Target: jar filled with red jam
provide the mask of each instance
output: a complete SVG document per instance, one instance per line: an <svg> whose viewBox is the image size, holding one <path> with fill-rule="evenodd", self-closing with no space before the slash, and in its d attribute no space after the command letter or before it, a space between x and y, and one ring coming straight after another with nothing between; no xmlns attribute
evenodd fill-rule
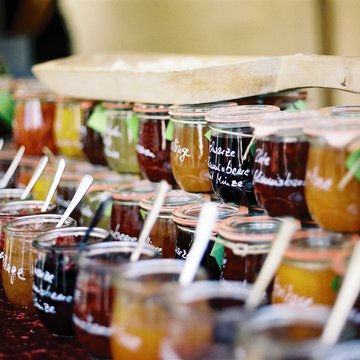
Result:
<svg viewBox="0 0 360 360"><path fill-rule="evenodd" d="M194 240L196 228L202 207L203 203L198 203L196 204L187 204L176 208L173 213L172 218L178 229L177 232L177 237L175 251L175 259L186 259ZM209 279L220 279L220 270L215 258L210 255L215 242L210 239L206 253L202 261L202 266L208 271ZM216 203L218 210L218 217L219 221L231 216L238 214L247 214L249 210L245 207L240 207L230 204L226 204ZM215 236L217 232L217 224L214 229L213 234Z"/></svg>
<svg viewBox="0 0 360 360"><path fill-rule="evenodd" d="M279 112L279 108L271 106L255 105L246 105L224 109L219 109L213 110L207 113L206 120L211 132L209 151L208 164L209 175L214 193L224 201L238 203L244 205L254 205L256 202L253 187L253 171L254 155L252 150L253 138L253 130L250 126L250 121L264 113L273 112Z"/></svg>
<svg viewBox="0 0 360 360"><path fill-rule="evenodd" d="M172 218L172 214L176 208L185 204L190 204L203 202L204 198L200 194L189 193L182 190L172 190L167 192L164 201L154 225L150 233L150 244L158 248L164 258L175 258L175 247L178 236L177 226L175 224ZM157 194L152 193L144 196L140 202L140 206L145 213L145 218L151 210Z"/></svg>
<svg viewBox="0 0 360 360"><path fill-rule="evenodd" d="M143 104L139 103L134 105L134 111L137 115L139 120L139 138L136 147L137 157L142 176L153 182L158 182L165 179L168 183L175 185L175 180L173 176L170 161L170 148L171 142L165 138L168 123L170 118L168 112L169 105L155 104Z"/></svg>
<svg viewBox="0 0 360 360"><path fill-rule="evenodd" d="M308 125L303 131L308 135L310 143L306 172L305 198L310 213L315 222L325 230L339 232L360 232L360 156L360 117L346 116L332 116Z"/></svg>
<svg viewBox="0 0 360 360"><path fill-rule="evenodd" d="M107 122L107 127L103 138L105 149L105 156L110 167L115 171L122 173L139 173L139 166L137 158L136 148L135 148L138 141L138 132L139 120L137 116L133 111L133 104L126 102L106 102L102 104L104 105Z"/></svg>
<svg viewBox="0 0 360 360"><path fill-rule="evenodd" d="M293 237L285 252L281 263L277 270L274 281L272 296L272 303L285 303L306 306L311 306L315 304L319 304L333 306L337 295L336 282L336 275L331 266L332 261L335 256L345 248L351 245L350 241L343 235L339 233L329 233L319 230L298 231Z"/></svg>
<svg viewBox="0 0 360 360"><path fill-rule="evenodd" d="M309 146L308 138L303 131L304 126L308 120L315 121L317 115L320 116L315 112L288 111L269 114L253 119L250 123L254 130L254 135L256 139L254 154L254 175L253 179L255 195L258 203L271 216L291 216L303 220L309 220L310 216L305 199L305 182L306 164Z"/></svg>
<svg viewBox="0 0 360 360"><path fill-rule="evenodd" d="M219 102L215 103L192 105L174 105L169 108L169 112L173 128L171 148L171 164L174 177L178 186L184 190L190 192L211 192L211 185L207 163L209 152L209 141L205 136L208 131L208 128L205 120L205 116L207 112L213 109L236 106L236 102Z"/></svg>
<svg viewBox="0 0 360 360"><path fill-rule="evenodd" d="M150 182L147 180L139 180L141 181L136 181L132 184L121 187L120 186L115 189L111 190L112 197L113 201L110 224L111 231L110 232L116 240L125 241L137 241L144 223L144 216L140 211L140 200L146 195L155 191L155 184Z"/></svg>

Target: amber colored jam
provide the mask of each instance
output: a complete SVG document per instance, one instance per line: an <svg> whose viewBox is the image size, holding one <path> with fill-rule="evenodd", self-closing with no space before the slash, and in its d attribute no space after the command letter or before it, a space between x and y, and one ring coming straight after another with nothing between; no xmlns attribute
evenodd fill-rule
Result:
<svg viewBox="0 0 360 360"><path fill-rule="evenodd" d="M290 216L307 221L310 217L305 200L305 182L306 162L309 145L307 141L303 139L298 141L285 141L274 137L274 139L262 140L260 139L256 141L254 165L254 177L253 179L256 198L260 206L271 216Z"/></svg>
<svg viewBox="0 0 360 360"><path fill-rule="evenodd" d="M209 142L205 136L207 129L206 124L201 123L187 124L174 121L174 137L171 146L171 163L173 174L177 184L186 191L191 192L211 192L211 186L207 164L209 152Z"/></svg>
<svg viewBox="0 0 360 360"><path fill-rule="evenodd" d="M165 139L165 134L166 128L169 120L153 119L141 119L139 126L139 138L136 147L137 157L141 173L143 176L153 182L157 182L164 180L171 184L176 184L172 171L170 160L170 148L171 142Z"/></svg>
<svg viewBox="0 0 360 360"><path fill-rule="evenodd" d="M338 188L338 184L348 172L344 164L350 153L344 148L339 149L326 145L312 143L309 150L306 174L305 199L311 215L316 222L323 228L330 231L341 232L356 232L360 231L360 183L356 178L352 178L343 190Z"/></svg>
<svg viewBox="0 0 360 360"><path fill-rule="evenodd" d="M232 202L247 205L255 205L256 201L253 188L253 164L254 158L251 152L248 148L250 142L252 138L234 134L228 134L216 131L212 131L211 141L210 142L208 163L209 175L214 193L226 202ZM250 128L241 128L241 132L250 134ZM243 157L248 149L247 158ZM232 133L237 129L231 129Z"/></svg>

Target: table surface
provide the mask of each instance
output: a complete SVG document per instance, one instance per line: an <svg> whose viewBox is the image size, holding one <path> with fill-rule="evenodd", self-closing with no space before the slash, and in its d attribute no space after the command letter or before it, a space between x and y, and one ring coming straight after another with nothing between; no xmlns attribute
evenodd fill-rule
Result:
<svg viewBox="0 0 360 360"><path fill-rule="evenodd" d="M90 356L77 344L75 338L64 338L53 336L41 323L36 314L25 314L14 309L7 300L4 291L0 285L0 360L32 360L65 359L69 360L73 359L90 360Z"/></svg>

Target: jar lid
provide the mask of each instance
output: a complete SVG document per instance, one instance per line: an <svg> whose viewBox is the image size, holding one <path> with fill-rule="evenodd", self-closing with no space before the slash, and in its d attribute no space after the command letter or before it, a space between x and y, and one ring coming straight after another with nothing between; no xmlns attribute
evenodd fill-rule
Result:
<svg viewBox="0 0 360 360"><path fill-rule="evenodd" d="M317 120L322 115L317 111L280 111L276 113L268 113L251 119L250 124L254 129L254 135L257 137L263 137L271 135L286 130L303 129L306 124L310 121L312 122Z"/></svg>
<svg viewBox="0 0 360 360"><path fill-rule="evenodd" d="M112 102L108 101L109 102L103 102L102 104L105 108L110 109L119 109L128 110L132 110L133 106L133 104L129 102L121 101Z"/></svg>
<svg viewBox="0 0 360 360"><path fill-rule="evenodd" d="M303 230L295 233L287 249L284 254L285 259L300 261L331 261L338 252L351 245L351 241L341 233L331 233L316 229L314 230Z"/></svg>
<svg viewBox="0 0 360 360"><path fill-rule="evenodd" d="M174 105L170 106L169 111L170 116L188 117L192 117L205 118L206 113L214 109L220 108L233 107L237 106L237 102L224 101L222 102L206 103L191 105Z"/></svg>
<svg viewBox="0 0 360 360"><path fill-rule="evenodd" d="M184 205L179 207L174 210L172 218L175 223L179 225L190 227L196 227L202 208L203 204L190 204ZM222 203L215 203L218 209L218 219L217 223L226 218L230 216L244 214L244 215L248 214L248 208L244 206L239 207L234 205Z"/></svg>
<svg viewBox="0 0 360 360"><path fill-rule="evenodd" d="M82 100L81 99L80 104L81 109L85 110L89 109L93 107L97 104L97 102L93 100Z"/></svg>
<svg viewBox="0 0 360 360"><path fill-rule="evenodd" d="M226 240L249 243L258 242L271 242L277 233L283 220L280 218L274 218L266 216L249 216L235 215L223 220L219 224L219 235Z"/></svg>
<svg viewBox="0 0 360 360"><path fill-rule="evenodd" d="M156 183L153 183L147 180L141 180L134 182L130 185L115 189L115 188L109 190L114 200L130 202L139 203L140 201L146 194L154 192L156 189Z"/></svg>
<svg viewBox="0 0 360 360"><path fill-rule="evenodd" d="M278 107L269 105L240 105L238 106L229 108L221 109L216 109L209 111L206 115L206 121L211 125L237 125L245 124L248 127L250 120L258 117L261 114L267 113L280 112L280 110Z"/></svg>
<svg viewBox="0 0 360 360"><path fill-rule="evenodd" d="M321 113L330 115L335 116L359 116L360 118L360 106L329 106L331 107L327 107L320 109Z"/></svg>
<svg viewBox="0 0 360 360"><path fill-rule="evenodd" d="M165 113L167 114L169 110L169 104L160 104L140 103L135 103L133 109L135 112L144 113Z"/></svg>
<svg viewBox="0 0 360 360"><path fill-rule="evenodd" d="M162 206L159 213L166 213L171 214L178 207L185 204L194 203L204 202L205 201L202 195L187 192L183 190L169 190L166 195ZM152 207L156 197L156 193L151 193L146 195L141 199L140 203L140 207L147 211L149 211Z"/></svg>
<svg viewBox="0 0 360 360"><path fill-rule="evenodd" d="M304 128L304 133L311 136L319 137L323 137L331 147L340 148L345 147L360 137L360 113L359 116L354 117L342 116L326 116L322 118L317 119L318 121L307 124Z"/></svg>

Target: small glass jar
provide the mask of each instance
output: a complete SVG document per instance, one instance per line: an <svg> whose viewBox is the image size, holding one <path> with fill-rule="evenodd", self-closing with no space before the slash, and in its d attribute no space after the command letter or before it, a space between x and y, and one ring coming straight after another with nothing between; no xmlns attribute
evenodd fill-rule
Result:
<svg viewBox="0 0 360 360"><path fill-rule="evenodd" d="M325 230L339 232L360 232L360 179L358 175L354 176L351 171L357 173L360 167L359 156L360 117L353 117L333 116L317 122L304 128L304 132L308 135L310 143L306 172L305 198L308 208L313 219Z"/></svg>
<svg viewBox="0 0 360 360"><path fill-rule="evenodd" d="M110 325L114 292L113 282L118 276L122 266L129 262L129 257L135 249L137 245L136 243L122 242L116 241L90 245L86 251L81 254L78 262L79 266L79 272L77 278L74 302L74 309L73 318L74 328L77 340L90 354L98 359L111 359L110 338ZM147 259L160 256L151 245L145 245L142 250L139 260Z"/></svg>
<svg viewBox="0 0 360 360"><path fill-rule="evenodd" d="M254 143L253 130L250 126L251 120L269 112L279 112L279 108L271 106L259 105L246 105L225 109L219 109L213 110L207 113L206 118L207 123L211 131L211 137L209 149L208 165L209 175L214 193L225 202L232 202L244 205L254 205L256 202L253 187L253 171L254 155L251 150L251 145Z"/></svg>
<svg viewBox="0 0 360 360"><path fill-rule="evenodd" d="M165 180L174 186L176 183L172 173L170 158L170 148L171 142L166 139L166 129L170 119L168 111L169 105L143 104L139 103L134 105L134 111L137 115L139 119L139 138L136 146L137 156L142 176L153 182L160 182L161 180Z"/></svg>
<svg viewBox="0 0 360 360"><path fill-rule="evenodd" d="M142 197L155 191L155 184L145 180L140 180L129 186L125 186L122 188L111 191L113 202L110 225L111 229L110 234L116 239L122 241L137 241L143 226L144 220L140 210L140 201Z"/></svg>
<svg viewBox="0 0 360 360"><path fill-rule="evenodd" d="M196 228L202 207L202 203L197 204L189 204L178 207L174 210L172 217L173 222L175 223L178 229L175 251L175 258L180 259L186 259L194 240ZM208 247L202 261L202 265L207 271L210 279L220 279L220 270L215 258L210 255L214 244L214 240L209 240ZM238 214L247 214L249 210L245 207L238 208L236 205L216 203L218 210L218 217L219 221L231 216ZM214 228L213 236L215 236L217 232L217 228Z"/></svg>
<svg viewBox="0 0 360 360"><path fill-rule="evenodd" d="M82 145L82 150L86 158L93 164L106 166L107 162L105 157L103 139L101 134L93 129L87 126L88 121L90 117L93 112L96 105L95 101L83 100L79 102L82 110L83 119L81 128L80 137Z"/></svg>
<svg viewBox="0 0 360 360"><path fill-rule="evenodd" d="M254 129L254 135L256 139L254 154L254 173L253 182L256 199L260 206L263 207L269 216L290 216L305 221L310 219L310 215L305 200L305 186L306 164L308 154L309 144L307 137L303 132L303 127L309 121L316 121L317 112L288 111L271 114L266 114L261 117L252 120L250 124Z"/></svg>
<svg viewBox="0 0 360 360"><path fill-rule="evenodd" d="M80 245L80 241L86 233L88 229L87 227L67 227L50 230L36 238L33 243L33 247L37 254L37 258L34 268L33 295L35 308L42 323L52 334L63 336L73 336L74 332L72 320L74 301L74 295L78 270L78 265L77 261L81 252ZM82 250L86 251L87 246L104 241L108 237L108 232L102 229L97 228L93 228L90 233L87 243L83 245Z"/></svg>
<svg viewBox="0 0 360 360"><path fill-rule="evenodd" d="M211 186L207 164L209 152L209 142L205 135L208 130L205 119L206 113L212 109L236 106L235 102L220 102L194 105L174 105L169 108L169 112L173 126L173 139L171 145L171 152L170 157L173 174L177 184L184 190L190 192L211 192Z"/></svg>
<svg viewBox="0 0 360 360"><path fill-rule="evenodd" d="M2 285L9 302L17 309L27 312L35 312L33 302L32 291L34 268L37 256L32 247L32 241L42 234L51 229L55 228L61 217L60 215L48 214L44 215L25 216L8 222L4 225L5 238L2 277ZM63 227L76 226L76 221L69 216L65 221Z"/></svg>
<svg viewBox="0 0 360 360"><path fill-rule="evenodd" d="M103 105L106 111L107 127L103 138L106 158L109 165L114 171L121 173L139 173L139 168L135 146L136 146L138 139L138 119L132 109L134 104L126 102L105 102Z"/></svg>
<svg viewBox="0 0 360 360"><path fill-rule="evenodd" d="M55 120L54 130L55 132L55 141L60 153L68 157L80 158L83 156L81 140L80 139L80 134L83 116L79 100L59 97L56 101Z"/></svg>
<svg viewBox="0 0 360 360"><path fill-rule="evenodd" d="M331 233L327 233L320 230L309 230L296 233L293 237L285 252L281 263L275 275L272 297L272 303L285 303L306 306L311 306L315 304L319 304L333 306L337 295L336 282L336 275L334 271L331 267L331 262L335 255L351 244L342 234Z"/></svg>
<svg viewBox="0 0 360 360"><path fill-rule="evenodd" d="M57 153L57 148L55 144L54 134L55 104L54 95L40 88L34 89L24 87L20 89L15 95L15 106L13 124L13 138L15 143L18 147L25 146L25 154L32 155L43 155L43 147L49 148L52 152Z"/></svg>
<svg viewBox="0 0 360 360"><path fill-rule="evenodd" d="M24 192L24 189L12 188L6 188L4 189L0 189L0 205L10 202L15 201L21 201L21 197L23 192ZM30 192L24 200L30 200L32 199L32 195Z"/></svg>
<svg viewBox="0 0 360 360"><path fill-rule="evenodd" d="M172 190L167 192L163 203L149 236L149 243L158 248L164 258L175 258L175 248L178 236L177 226L175 224L172 218L172 214L177 207L187 204L199 203L204 201L204 199L200 194L188 193L182 190ZM140 202L140 207L145 211L145 218L151 210L157 194L151 193L143 197Z"/></svg>

